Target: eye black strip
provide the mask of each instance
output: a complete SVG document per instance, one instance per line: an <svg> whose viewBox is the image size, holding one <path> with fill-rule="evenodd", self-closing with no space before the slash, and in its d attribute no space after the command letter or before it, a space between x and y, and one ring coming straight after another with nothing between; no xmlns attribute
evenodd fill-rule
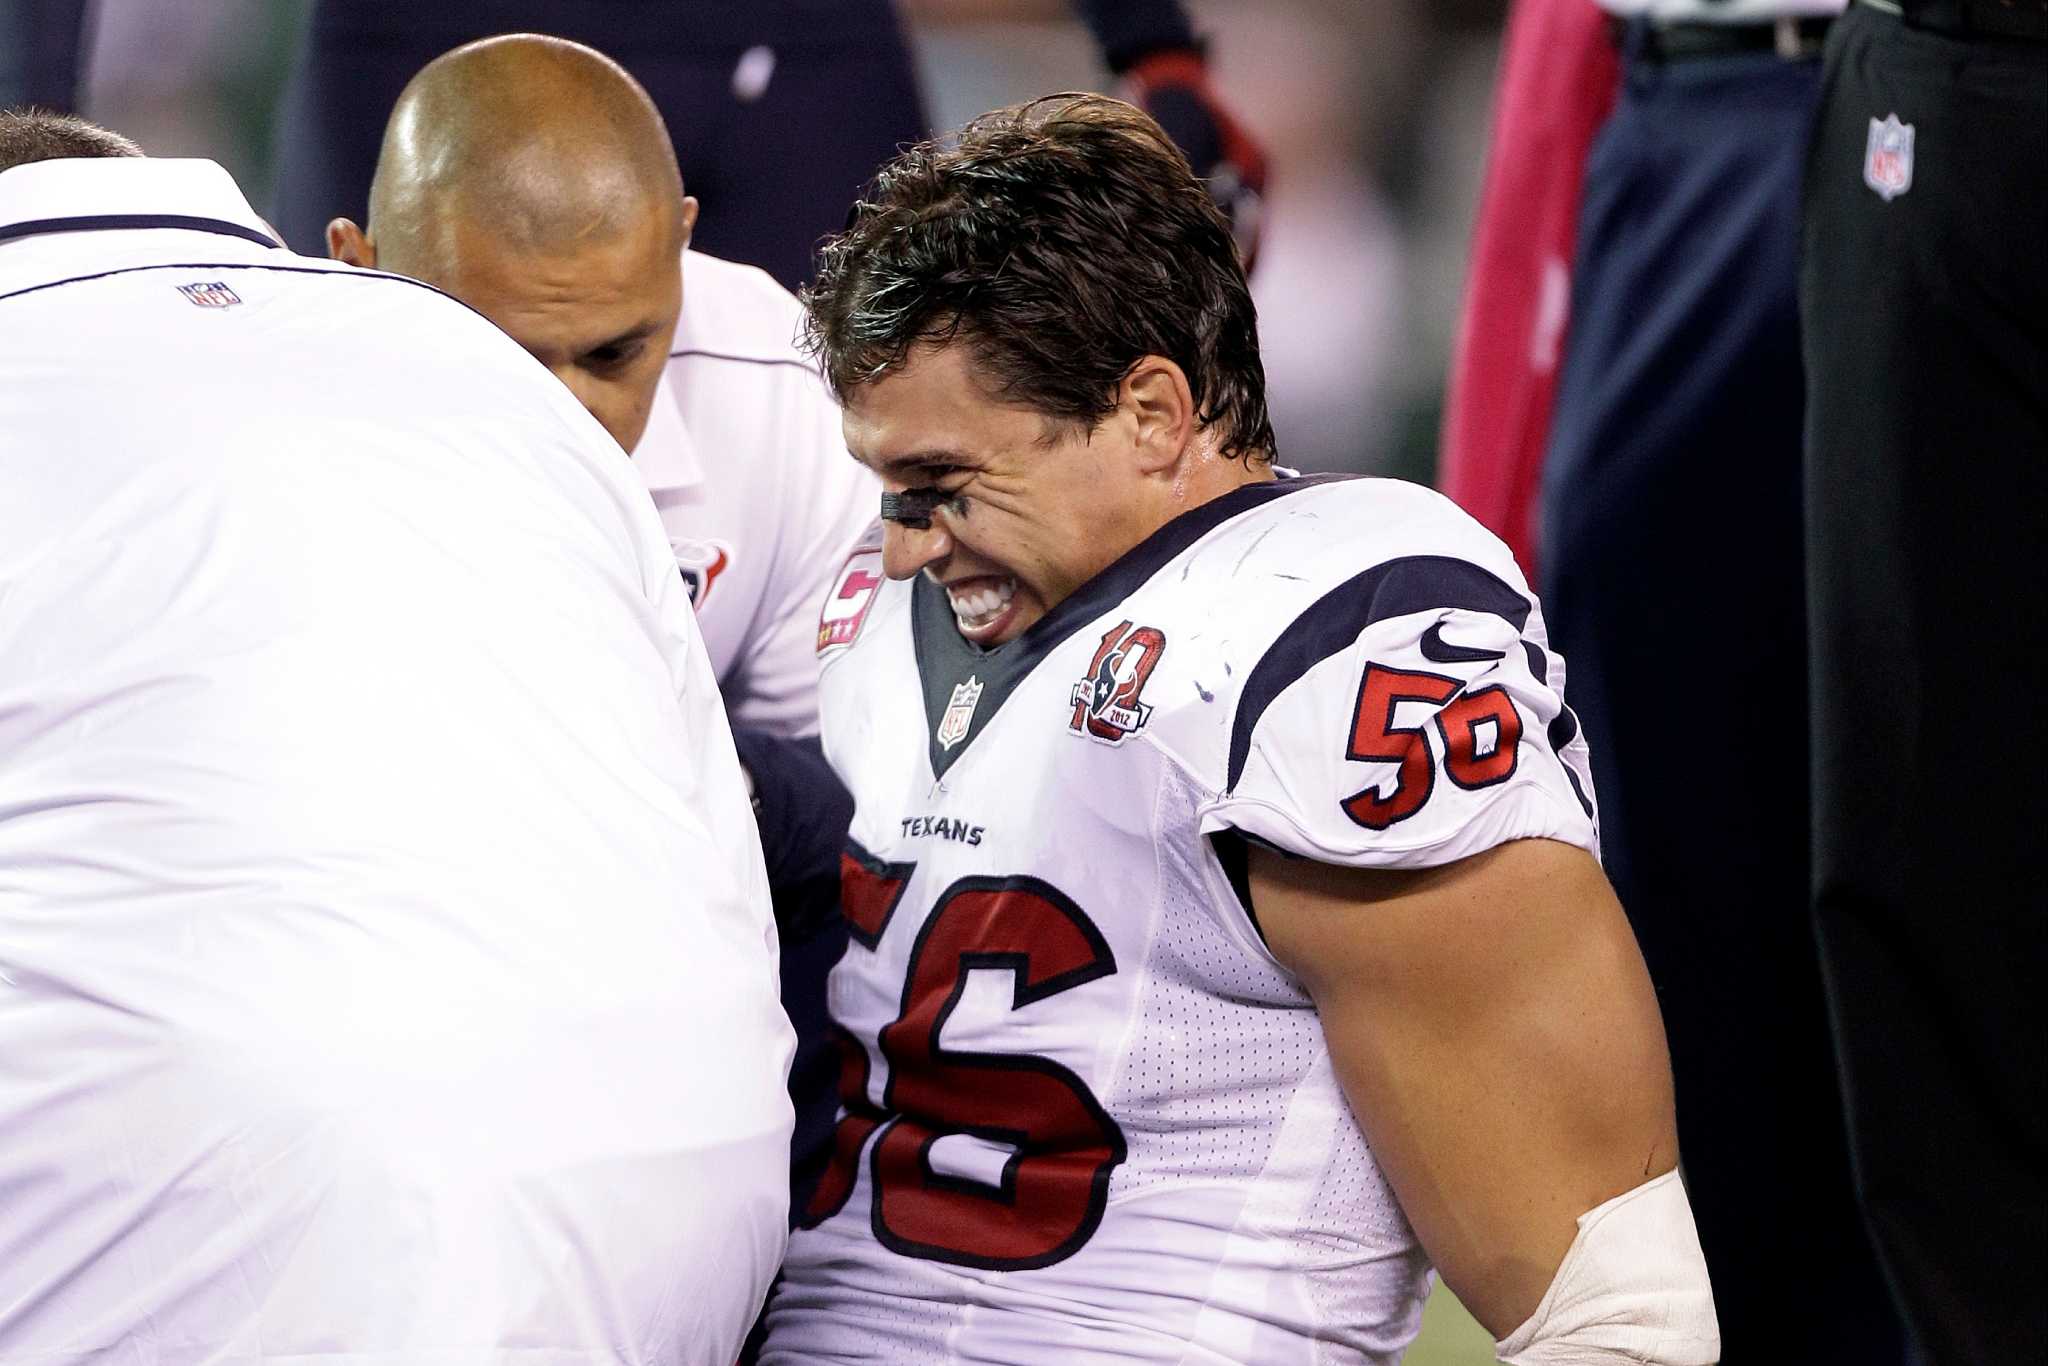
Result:
<svg viewBox="0 0 2048 1366"><path fill-rule="evenodd" d="M884 520L920 530L929 528L932 512L948 500L949 495L933 488L907 489L900 493L882 492L879 516Z"/></svg>

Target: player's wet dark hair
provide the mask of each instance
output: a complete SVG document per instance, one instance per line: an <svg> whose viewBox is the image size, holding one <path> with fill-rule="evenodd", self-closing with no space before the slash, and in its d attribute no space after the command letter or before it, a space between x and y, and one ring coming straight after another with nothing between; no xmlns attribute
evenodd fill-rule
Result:
<svg viewBox="0 0 2048 1366"><path fill-rule="evenodd" d="M808 340L842 399L893 371L919 343L964 342L996 397L1090 429L1114 409L1119 382L1145 354L1165 356L1185 371L1202 424L1216 427L1223 455L1270 459L1274 445L1252 303L1229 225L1162 128L1136 107L1098 95L1062 94L995 111L970 122L955 138L910 147L881 170L853 209L847 229L822 248L816 282L804 293Z"/></svg>
<svg viewBox="0 0 2048 1366"><path fill-rule="evenodd" d="M0 108L0 171L51 159L140 157L144 154L132 141L79 117L29 106Z"/></svg>

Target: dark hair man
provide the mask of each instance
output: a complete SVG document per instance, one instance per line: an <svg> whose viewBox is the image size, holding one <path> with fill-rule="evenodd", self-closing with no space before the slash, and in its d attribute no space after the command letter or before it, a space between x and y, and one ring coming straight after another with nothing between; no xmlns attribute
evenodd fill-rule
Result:
<svg viewBox="0 0 2048 1366"><path fill-rule="evenodd" d="M1416 1331L1431 1262L1516 1362L1707 1363L1719 1354L1711 1297L1676 1159L1669 1071L1656 1005L1624 917L1600 871L1585 755L1537 609L1505 548L1433 492L1392 481L1275 478L1253 310L1226 224L1158 127L1127 104L1061 95L993 114L884 168L807 295L815 342L845 406L849 448L884 481L882 543L847 572L821 691L827 753L856 796L844 905L855 937L831 984L846 1049L837 1158L794 1235L763 1361L984 1360L1298 1363L1327 1343L1351 1360L1392 1364Z"/></svg>

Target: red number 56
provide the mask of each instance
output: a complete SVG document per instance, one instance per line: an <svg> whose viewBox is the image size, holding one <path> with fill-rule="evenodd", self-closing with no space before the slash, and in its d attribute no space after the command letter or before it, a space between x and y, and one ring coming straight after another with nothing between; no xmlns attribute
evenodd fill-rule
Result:
<svg viewBox="0 0 2048 1366"><path fill-rule="evenodd" d="M902 1255L988 1269L1017 1270L1049 1266L1079 1251L1102 1221L1111 1171L1126 1158L1124 1135L1081 1077L1050 1059L1021 1054L968 1052L945 1047L940 1039L974 969L1014 973L1012 1008L1016 1010L1116 972L1115 959L1100 931L1068 897L1036 877L967 877L945 889L920 928L909 960L901 1015L880 1030L876 1044L890 1068L880 1108L869 1099L868 1051L841 1030L843 1115L835 1135L834 1156L802 1221L812 1226L841 1209L855 1185L860 1155L871 1136L872 1224L880 1242ZM901 898L914 866L879 863L851 853L844 859L842 903L858 946L875 949ZM996 1186L945 1175L930 1160L934 1141L952 1135L970 1135L1011 1150Z"/></svg>
<svg viewBox="0 0 2048 1366"><path fill-rule="evenodd" d="M1398 763L1394 790L1382 796L1380 784L1363 789L1341 802L1346 813L1354 822L1376 831L1385 829L1420 812L1434 790L1436 763L1424 727L1394 725L1398 705L1409 700L1438 706L1434 721L1444 751L1444 771L1458 786L1472 790L1504 781L1515 771L1522 726L1520 715L1505 690L1497 684L1458 696L1463 684L1454 678L1369 664L1364 674L1351 728L1347 759Z"/></svg>

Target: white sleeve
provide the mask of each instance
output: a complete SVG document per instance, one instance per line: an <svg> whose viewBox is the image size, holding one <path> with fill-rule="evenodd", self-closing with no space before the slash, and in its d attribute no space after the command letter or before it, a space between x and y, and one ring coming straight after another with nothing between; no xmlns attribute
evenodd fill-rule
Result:
<svg viewBox="0 0 2048 1366"><path fill-rule="evenodd" d="M1445 864L1517 838L1551 837L1598 853L1590 781L1580 770L1584 748L1561 695L1562 670L1544 648L1540 618L1528 602L1506 616L1490 610L1453 607L1413 610L1354 626L1340 618L1325 628L1305 619L1288 628L1251 672L1238 698L1226 790L1203 816L1205 833L1229 827L1279 850L1322 862L1363 867L1416 868Z"/></svg>
<svg viewBox="0 0 2048 1366"><path fill-rule="evenodd" d="M782 507L766 511L786 519L779 532L777 558L758 630L750 639L731 692L733 725L758 727L789 736L810 736L818 731L818 630L821 606L859 540L874 521L880 489L873 475L848 456L838 413L820 381L815 381L815 411L794 425L805 448L789 457Z"/></svg>
<svg viewBox="0 0 2048 1366"><path fill-rule="evenodd" d="M774 923L758 827L749 798L749 781L739 761L723 697L689 597L673 555L649 506L639 528L644 579L685 731L685 746L701 784L702 804L697 814L710 832L712 847L727 851L741 878L741 889L769 949L771 966L779 961L779 940Z"/></svg>

